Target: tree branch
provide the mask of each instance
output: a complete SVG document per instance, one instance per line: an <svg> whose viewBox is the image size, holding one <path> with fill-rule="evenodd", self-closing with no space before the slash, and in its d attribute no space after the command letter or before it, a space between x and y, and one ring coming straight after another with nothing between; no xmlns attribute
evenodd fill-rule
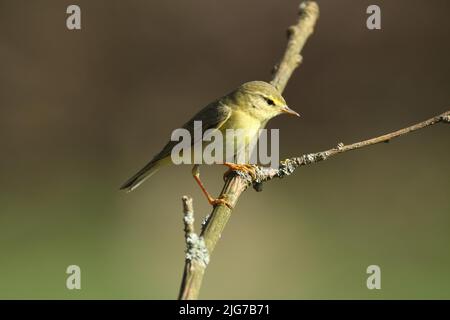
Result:
<svg viewBox="0 0 450 320"><path fill-rule="evenodd" d="M299 18L296 24L292 26L288 29L288 43L284 54L278 67L274 68L272 83L281 93L283 91L294 70L298 67L301 61L301 57L300 53L307 39L312 33L319 14L319 9L317 3L313 1L303 1L299 7ZM216 245L230 217L232 210L226 206L221 205L214 208L212 212L205 220L199 240L205 244L208 255L208 260ZM207 265L205 259L198 262L195 255L189 256L187 253L183 277L179 297L179 299L197 299L205 270ZM248 181L237 175L230 175L226 182L220 195L233 207L234 207L240 195L248 186ZM188 202L187 197L183 197L183 204ZM187 242L188 250L189 253L189 244Z"/></svg>
<svg viewBox="0 0 450 320"><path fill-rule="evenodd" d="M314 27L319 16L319 8L316 2L312 1L303 1L299 7L299 17L297 23L289 27L287 31L288 37L288 43L282 59L279 64L274 67L273 72L273 78L271 82L280 92L283 92L292 74L302 61L301 51L310 35L313 33Z"/></svg>
<svg viewBox="0 0 450 320"><path fill-rule="evenodd" d="M182 284L179 295L179 299L183 300L194 299L198 297L200 287L202 282L204 270L209 262L209 255L204 242L203 238L198 236L195 232L194 227L194 220L193 199L187 196L183 196L182 199L183 204L185 240L186 244L185 269L183 276Z"/></svg>
<svg viewBox="0 0 450 320"><path fill-rule="evenodd" d="M335 155L349 151L384 142L388 142L393 139L412 132L435 124L441 122L446 123L450 123L450 111L447 112L413 125L384 135L348 145L340 143L335 147L324 151L313 153L305 154L299 157L290 158L280 162L280 165L278 169L267 167L256 167L256 178L252 179L247 173L245 177L249 183L251 183L258 188L261 187L257 185L275 178L282 178L291 175L298 167L315 163L326 160ZM242 176L245 174L241 173L239 174Z"/></svg>
<svg viewBox="0 0 450 320"><path fill-rule="evenodd" d="M298 167L326 160L338 154L383 142L387 142L392 139L435 124L441 122L450 123L450 110L440 115L403 129L377 137L348 145L340 143L334 148L320 152L307 154L281 161L279 168L260 167L256 166L256 177L251 177L247 172L235 171L227 177L223 188L219 197L225 199L234 208L241 194L251 185L259 192L263 182L276 178L280 178L291 175ZM210 257L232 213L232 209L224 205L217 205L205 220L199 237L194 233L193 225L189 224L193 219L192 199L185 196L183 200L186 241L187 248L185 266L179 299L197 299L206 267ZM289 28L287 48L280 63L274 70L274 75L271 83L282 93L295 68L302 62L300 53L306 41L311 34L319 14L318 5L312 1L304 1L300 6L298 22Z"/></svg>

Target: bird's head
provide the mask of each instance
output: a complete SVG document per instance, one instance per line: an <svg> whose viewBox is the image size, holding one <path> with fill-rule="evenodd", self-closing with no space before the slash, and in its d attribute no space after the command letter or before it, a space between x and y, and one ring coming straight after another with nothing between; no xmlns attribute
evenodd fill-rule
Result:
<svg viewBox="0 0 450 320"><path fill-rule="evenodd" d="M284 113L297 116L301 116L298 113L288 107L286 101L275 87L268 83L263 81L253 81L242 84L234 93L236 103L241 110L247 112L256 118L262 121L266 121L276 116Z"/></svg>

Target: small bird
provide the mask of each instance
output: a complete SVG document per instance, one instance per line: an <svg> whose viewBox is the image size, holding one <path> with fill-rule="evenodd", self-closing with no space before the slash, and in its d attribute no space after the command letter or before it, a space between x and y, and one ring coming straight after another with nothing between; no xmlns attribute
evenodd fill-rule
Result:
<svg viewBox="0 0 450 320"><path fill-rule="evenodd" d="M225 138L227 129L244 129L246 134L245 143L249 143L251 139L257 137L259 130L264 128L269 120L274 117L283 113L299 116L299 114L288 107L285 100L276 88L267 82L261 81L252 81L243 84L228 94L206 106L181 127L187 129L193 137L194 133L194 121L201 121L203 133L208 129L219 130ZM131 191L135 189L161 167L171 163L171 154L172 148L179 142L175 141L169 141L159 153L137 173L129 179L121 186L121 190ZM207 198L209 203L214 206L219 205L225 205L229 206L225 199L216 199L211 196L204 186L199 177L199 165L194 165L192 172L194 178ZM227 166L231 170L251 171L250 166L228 162L222 163ZM192 146L198 141L192 141ZM225 145L231 141L225 141Z"/></svg>

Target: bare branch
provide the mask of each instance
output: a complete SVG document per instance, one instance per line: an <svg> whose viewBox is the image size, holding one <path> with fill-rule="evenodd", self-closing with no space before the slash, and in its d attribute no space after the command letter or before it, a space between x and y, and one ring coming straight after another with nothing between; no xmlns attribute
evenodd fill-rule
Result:
<svg viewBox="0 0 450 320"><path fill-rule="evenodd" d="M300 63L301 59L300 52L309 36L312 34L315 23L318 17L319 11L318 5L313 1L305 1L300 4L299 11L299 18L297 24L289 28L288 33L288 44L284 55L279 65L274 71L274 75L271 83L282 93L290 77L295 69ZM208 258L213 251L230 217L232 211L226 206L216 206L205 222L199 240L204 241ZM204 273L207 263L200 263L196 259L192 259L186 256L185 267L179 297L179 299L197 299L200 289ZM248 186L247 180L230 175L225 184L220 196L234 207L240 195ZM183 204L187 201L183 196Z"/></svg>
<svg viewBox="0 0 450 320"><path fill-rule="evenodd" d="M251 182L254 184L259 184L277 177L280 178L288 176L294 172L298 167L315 163L329 159L329 158L338 154L376 144L389 141L393 139L440 122L445 123L450 123L450 111L446 112L416 124L384 135L348 145L340 143L334 148L319 152L307 154L297 157L287 159L281 162L279 168L277 169L266 167L256 167L256 179Z"/></svg>
<svg viewBox="0 0 450 320"><path fill-rule="evenodd" d="M299 7L299 17L297 23L288 28L288 44L282 59L280 63L276 66L275 66L273 71L274 75L271 84L275 86L280 92L283 92L292 74L302 61L301 51L310 35L313 33L314 27L319 16L319 8L316 2L312 1L303 1Z"/></svg>
<svg viewBox="0 0 450 320"><path fill-rule="evenodd" d="M197 298L203 277L204 271L209 261L209 254L202 237L197 235L194 231L194 220L193 199L187 196L182 196L184 219L184 226L186 246L185 266L181 288L180 287L179 299L185 300Z"/></svg>
<svg viewBox="0 0 450 320"><path fill-rule="evenodd" d="M185 228L184 227L185 235L186 242L187 240L191 234L195 233L194 224L195 220L194 217L193 200L192 198L187 196L183 196L182 198L183 208L184 219L183 220Z"/></svg>

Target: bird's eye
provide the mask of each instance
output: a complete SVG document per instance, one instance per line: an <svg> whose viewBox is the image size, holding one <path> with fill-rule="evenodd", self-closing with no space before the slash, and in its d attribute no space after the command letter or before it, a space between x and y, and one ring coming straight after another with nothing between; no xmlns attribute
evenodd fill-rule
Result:
<svg viewBox="0 0 450 320"><path fill-rule="evenodd" d="M268 105L274 106L275 104L275 103L272 99L268 98L264 98Z"/></svg>

